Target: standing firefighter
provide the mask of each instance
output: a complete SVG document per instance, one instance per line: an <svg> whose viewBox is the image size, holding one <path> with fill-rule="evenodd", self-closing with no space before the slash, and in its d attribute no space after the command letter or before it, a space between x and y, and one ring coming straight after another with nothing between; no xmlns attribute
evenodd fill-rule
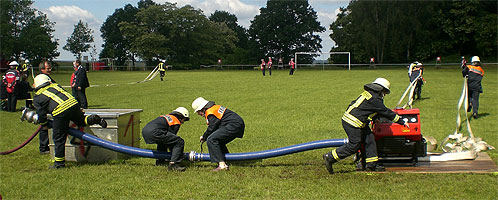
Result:
<svg viewBox="0 0 498 200"><path fill-rule="evenodd" d="M169 148L171 153L171 157L169 161L168 169L178 171L185 171L185 167L180 166L179 164L183 159L184 153L184 140L180 137L177 134L181 126L184 122L189 120L189 113L187 109L183 107L179 107L167 115L162 115L158 117L150 122L143 128L142 133L144 139L147 144L157 144L157 150L160 151L167 152ZM168 162L163 159L156 160L156 165L164 165Z"/></svg>
<svg viewBox="0 0 498 200"><path fill-rule="evenodd" d="M44 127L39 131L38 136L39 134L39 141L40 145L39 146L39 150L40 154L47 154L51 151L49 151L49 146L48 127ZM56 83L56 81L51 77L50 76L52 68L50 62L49 62L45 60L40 63L39 66L40 73L45 75L48 76L48 77L52 83Z"/></svg>
<svg viewBox="0 0 498 200"><path fill-rule="evenodd" d="M272 74L272 61L271 57L268 57L269 60L268 61L267 65L269 72L270 77Z"/></svg>
<svg viewBox="0 0 498 200"><path fill-rule="evenodd" d="M265 59L261 59L260 69L261 69L263 76L265 76L266 64L264 60Z"/></svg>
<svg viewBox="0 0 498 200"><path fill-rule="evenodd" d="M107 122L98 115L90 115L85 117L78 104L78 103L74 97L63 89L60 85L51 82L50 78L44 74L40 74L35 77L34 83L35 89L34 104L38 117L38 121L42 126L47 127L48 125L47 114L51 114L53 118L52 129L53 127L53 140L55 144L55 161L54 165L49 167L49 169L56 169L65 167L65 146L67 135L69 131L69 122L71 121L80 126L98 124L105 128L107 127Z"/></svg>
<svg viewBox="0 0 498 200"><path fill-rule="evenodd" d="M409 73L410 83L416 81L415 86L415 88L413 93L413 97L414 99L416 95L417 97L417 99L421 99L421 95L423 82L423 76L422 78L423 72L423 65L422 63L418 63L414 66L413 67L411 73Z"/></svg>
<svg viewBox="0 0 498 200"><path fill-rule="evenodd" d="M225 154L229 152L226 144L237 138L242 138L244 133L245 125L243 119L236 113L220 105L216 105L214 101L208 101L201 97L199 97L192 102L192 107L198 115L205 117L208 127L204 134L200 137L200 141L203 142L207 141L208 151L209 149L210 158L212 163L218 163L218 167L213 170L214 172L220 171L229 170L229 166L225 163Z"/></svg>
<svg viewBox="0 0 498 200"><path fill-rule="evenodd" d="M166 60L161 60L159 64L158 63L158 68L160 75L160 79L162 82L165 75L166 71L166 70L164 65L165 61Z"/></svg>
<svg viewBox="0 0 498 200"><path fill-rule="evenodd" d="M473 56L471 60L471 65L467 65L462 71L462 75L468 79L467 84L468 82L468 96L469 106L467 112L470 112L472 108L473 110L472 118L476 119L478 118L479 98L479 94L483 92L481 82L484 75L484 71L481 67L480 58L477 56Z"/></svg>
<svg viewBox="0 0 498 200"><path fill-rule="evenodd" d="M18 85L20 81L20 76L19 71L15 69L19 64L15 61L13 61L9 64L10 68L6 73L2 81L2 85L6 88L7 102L7 111L11 112L15 112L16 110L18 89Z"/></svg>
<svg viewBox="0 0 498 200"><path fill-rule="evenodd" d="M292 57L289 63L290 69L289 75L293 75L294 73L295 67L295 63L293 58Z"/></svg>
<svg viewBox="0 0 498 200"><path fill-rule="evenodd" d="M378 158L375 139L368 125L373 118L379 115L400 124L404 124L408 126L398 115L384 105L383 98L385 95L390 93L390 83L387 79L381 78L377 78L374 82L364 85L364 92L355 100L351 102L342 118L342 125L348 137L348 143L323 155L326 167L329 173L333 174L333 169L332 165L340 160L358 152L361 146L364 145L365 151L366 171L381 171L385 170L383 166L377 165Z"/></svg>

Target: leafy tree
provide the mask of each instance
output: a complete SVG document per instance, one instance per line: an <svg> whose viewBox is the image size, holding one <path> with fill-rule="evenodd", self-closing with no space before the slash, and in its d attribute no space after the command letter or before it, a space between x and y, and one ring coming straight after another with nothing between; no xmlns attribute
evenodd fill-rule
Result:
<svg viewBox="0 0 498 200"><path fill-rule="evenodd" d="M134 60L135 54L131 51L130 40L125 38L119 28L119 23L124 22L135 22L135 15L138 13L139 9L128 4L122 8L116 9L112 15L110 15L102 25L100 31L101 31L104 42L102 46L103 48L100 54L100 58L112 58L117 62L114 62L118 65L123 65L125 61L129 59Z"/></svg>
<svg viewBox="0 0 498 200"><path fill-rule="evenodd" d="M325 31L325 28L321 26L317 19L317 14L309 4L308 1L290 1L268 0L265 8L260 8L260 14L255 17L249 29L250 38L252 41L252 46L255 47L259 57L267 56L280 57L293 57L295 52L312 51L318 51L321 47L321 38L316 33ZM310 60L309 56L306 60Z"/></svg>
<svg viewBox="0 0 498 200"><path fill-rule="evenodd" d="M236 48L231 52L226 52L226 56L222 57L226 62L224 63L239 64L243 64L250 63L252 59L248 49L249 46L248 41L248 33L246 29L237 23L238 19L235 15L225 11L220 11L218 10L211 14L210 18L208 19L214 22L226 24L228 28L229 28L236 33L238 41L236 43Z"/></svg>
<svg viewBox="0 0 498 200"><path fill-rule="evenodd" d="M90 42L91 44L94 40L93 35L92 36L93 31L89 28L87 23L83 23L80 19L79 21L74 27L74 29L72 35L65 41L67 42L63 49L71 52L77 59L81 59L81 55L82 53L87 51L91 47Z"/></svg>
<svg viewBox="0 0 498 200"><path fill-rule="evenodd" d="M34 65L43 58L45 58L50 60L59 55L57 51L57 42L52 34L54 31L53 26L55 24L49 21L45 14L42 13L33 8L31 8L32 2L31 0L2 0L0 4L0 59L2 64L9 59L20 59L21 57L32 60Z"/></svg>

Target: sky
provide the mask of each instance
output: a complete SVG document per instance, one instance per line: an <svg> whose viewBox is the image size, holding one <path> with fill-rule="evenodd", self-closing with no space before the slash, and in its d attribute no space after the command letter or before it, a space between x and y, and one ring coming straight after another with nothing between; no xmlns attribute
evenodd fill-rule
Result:
<svg viewBox="0 0 498 200"><path fill-rule="evenodd" d="M54 27L55 31L54 36L59 41L58 51L61 53L57 60L73 60L74 56L71 52L61 49L66 43L67 38L71 35L74 29L74 25L80 20L88 24L89 28L93 30L94 44L99 54L103 41L101 37L100 27L108 16L112 15L116 9L123 8L126 4L130 4L136 7L139 0L34 0L33 7L46 14L50 21L56 23ZM165 2L177 3L178 8L187 5L191 5L195 8L203 10L205 15L210 16L215 10L223 10L236 15L238 19L238 23L245 28L249 28L250 22L255 16L259 14L259 9L266 6L266 0L152 0L161 4ZM346 7L350 0L309 0L310 5L317 13L320 24L328 30L319 34L322 40L322 52L328 52L334 43L329 36L331 32L329 29L330 24L335 20L340 7ZM85 52L83 56L89 56L89 52Z"/></svg>

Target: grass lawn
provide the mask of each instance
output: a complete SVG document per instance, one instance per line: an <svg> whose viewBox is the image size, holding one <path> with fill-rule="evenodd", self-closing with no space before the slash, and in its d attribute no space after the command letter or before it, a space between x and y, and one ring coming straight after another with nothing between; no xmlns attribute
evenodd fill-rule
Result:
<svg viewBox="0 0 498 200"><path fill-rule="evenodd" d="M321 149L268 159L248 164L233 163L229 172L215 173L209 171L216 165L206 162L190 164L186 172L169 172L163 167L154 166L155 160L147 158L135 158L98 164L67 163L67 168L60 170L48 170L50 155L38 155L38 137L22 149L9 155L0 156L0 194L6 199L239 199L462 199L497 199L498 174L380 174L355 172L351 159L347 159L335 165L336 174L329 175L324 167L321 155L332 149ZM88 74L91 84L102 86L86 89L90 108L112 108L141 109L141 129L149 121L180 106L190 109L191 119L180 128L179 135L186 140L185 151L200 151L199 138L207 127L203 118L193 113L190 106L193 100L200 96L225 106L241 115L246 124L244 139L236 139L227 146L231 152L246 152L264 150L317 140L347 137L341 126L341 117L348 104L362 92L363 85L381 76L391 81L392 93L385 98L385 104L393 109L409 82L405 67L384 69L380 67L376 70L330 70L326 71L298 70L294 76L289 76L287 71L273 71L273 76L262 77L260 71L168 71L165 82L160 82L158 77L152 81L139 84L126 84L142 80L150 72L92 72ZM445 66L444 70L427 67L424 76L427 81L422 90L422 99L415 102L413 106L420 109L422 134L436 138L439 142L455 130L456 108L461 92L463 80L458 67ZM498 65L484 66L486 73L483 82L484 93L480 97L480 118L471 122L474 135L498 148ZM33 133L37 126L19 121L20 113L0 112L0 151L11 149L22 143ZM69 85L70 72L61 72L52 76L59 84ZM498 164L498 154L496 150L488 151L494 162ZM155 145L147 145L142 139L141 148L155 149ZM18 101L19 109L25 102ZM105 88L106 84L119 84Z"/></svg>

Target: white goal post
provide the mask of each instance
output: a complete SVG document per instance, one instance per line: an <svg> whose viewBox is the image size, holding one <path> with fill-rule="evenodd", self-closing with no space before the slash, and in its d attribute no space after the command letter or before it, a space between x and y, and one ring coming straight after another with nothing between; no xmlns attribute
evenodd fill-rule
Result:
<svg viewBox="0 0 498 200"><path fill-rule="evenodd" d="M351 68L351 61L350 52L296 52L294 57L296 69L298 65L298 55L324 55L329 54L327 55L336 54L347 54L348 56L348 70L352 69Z"/></svg>

